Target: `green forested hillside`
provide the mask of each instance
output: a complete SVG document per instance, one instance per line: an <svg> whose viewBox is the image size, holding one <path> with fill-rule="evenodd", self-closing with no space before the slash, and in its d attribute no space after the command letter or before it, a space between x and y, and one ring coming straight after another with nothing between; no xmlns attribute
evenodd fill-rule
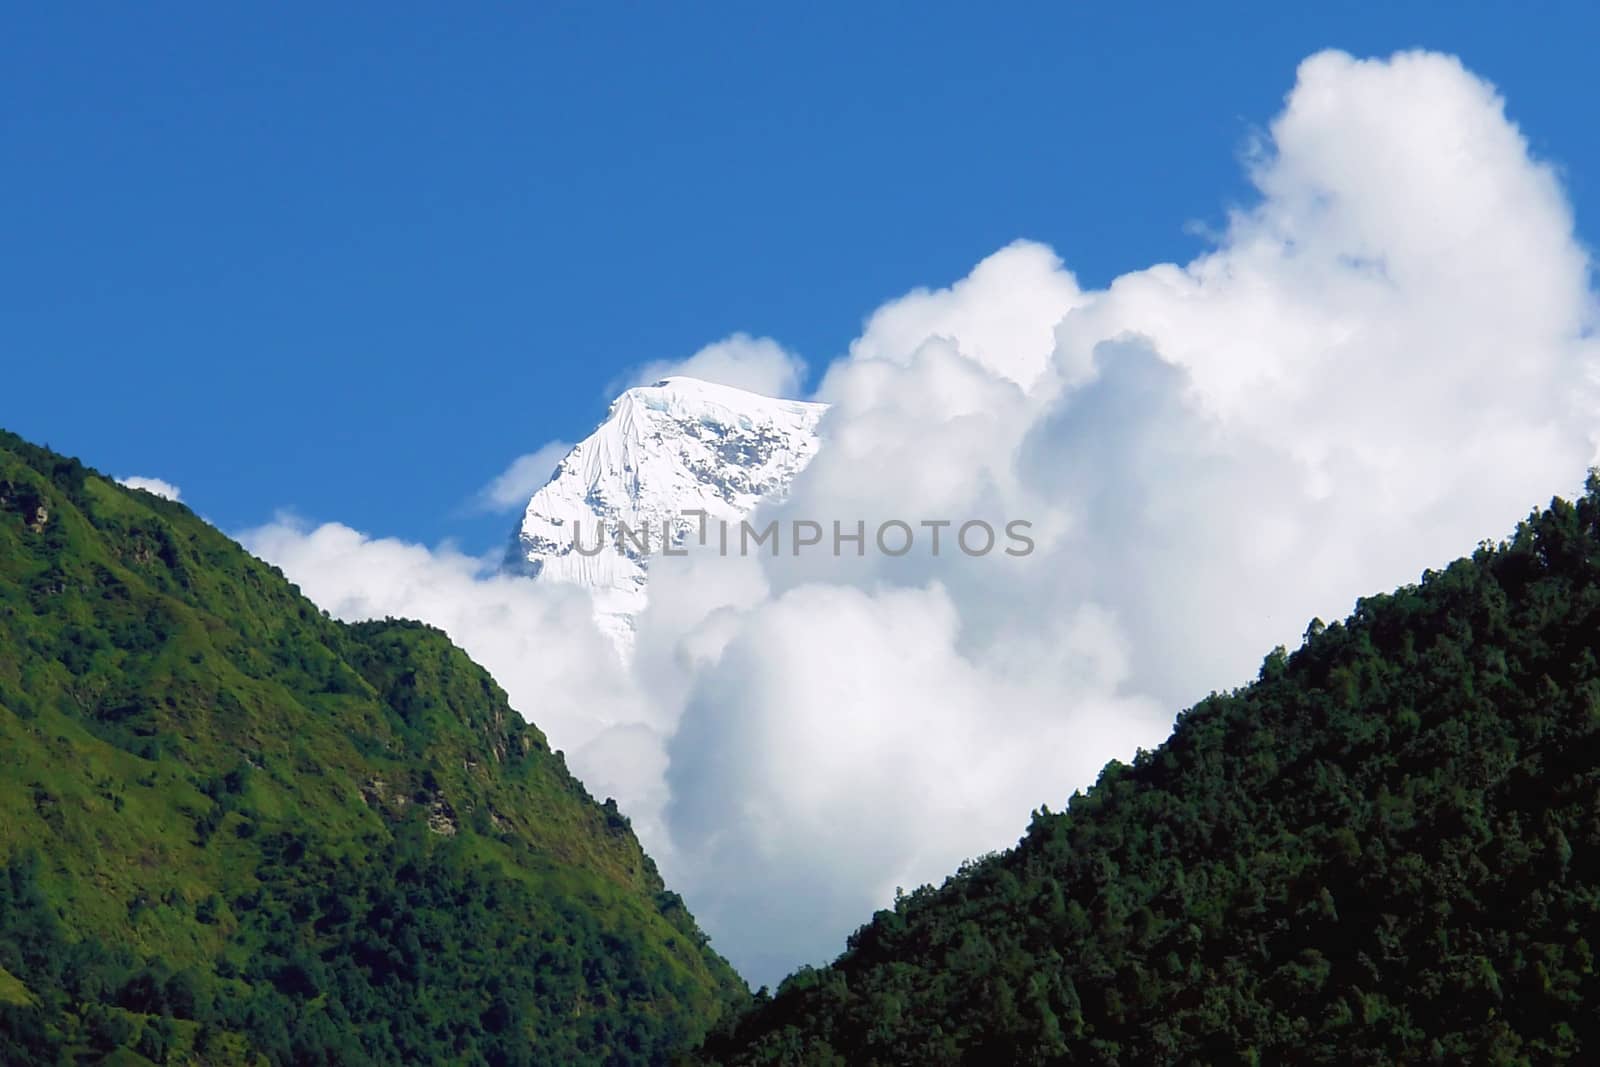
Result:
<svg viewBox="0 0 1600 1067"><path fill-rule="evenodd" d="M744 987L711 949L613 806L596 804L489 677L437 631L405 621L346 626L329 620L278 574L177 504L118 486L77 463L0 434L0 1062L349 1064L658 1062L694 1042Z"/></svg>
<svg viewBox="0 0 1600 1067"><path fill-rule="evenodd" d="M1600 1062L1600 983L1594 970L1600 918L1600 484L1593 476L1586 497L1534 515L1509 538L1393 594L1363 600L1345 623L1312 624L1302 649L1270 654L1253 686L1208 698L1181 716L1171 741L1126 765L1114 763L1061 814L1040 810L1015 850L970 864L943 885L909 894L858 932L833 967L801 972L705 1048L712 1062L850 1064L1441 1063L1528 1064Z"/></svg>

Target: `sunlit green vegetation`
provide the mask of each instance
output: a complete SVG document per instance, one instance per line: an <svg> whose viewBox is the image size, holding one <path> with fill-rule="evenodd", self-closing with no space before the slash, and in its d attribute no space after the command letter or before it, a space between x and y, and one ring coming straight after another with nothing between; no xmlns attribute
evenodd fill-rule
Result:
<svg viewBox="0 0 1600 1067"><path fill-rule="evenodd" d="M403 621L346 626L328 619L281 576L179 505L111 483L78 463L0 433L0 1063L490 1064L659 1062L695 1041L745 990L659 876L615 806L597 804L486 674L436 630Z"/></svg>

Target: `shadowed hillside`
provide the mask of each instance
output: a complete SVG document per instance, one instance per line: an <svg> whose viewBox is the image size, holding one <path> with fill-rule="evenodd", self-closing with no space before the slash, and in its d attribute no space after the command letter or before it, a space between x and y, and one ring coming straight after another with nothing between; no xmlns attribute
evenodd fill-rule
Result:
<svg viewBox="0 0 1600 1067"><path fill-rule="evenodd" d="M1593 475L1585 498L1534 514L1510 537L1392 594L1364 599L1345 623L1312 624L1298 652L1273 651L1248 689L1208 698L1182 715L1169 742L1126 765L1115 762L1061 814L1039 811L1016 849L968 865L939 888L921 888L874 917L831 968L801 971L704 1049L708 1061L745 1064L1592 1063L1600 1056L1600 987L1593 957L1600 929L1600 486Z"/></svg>

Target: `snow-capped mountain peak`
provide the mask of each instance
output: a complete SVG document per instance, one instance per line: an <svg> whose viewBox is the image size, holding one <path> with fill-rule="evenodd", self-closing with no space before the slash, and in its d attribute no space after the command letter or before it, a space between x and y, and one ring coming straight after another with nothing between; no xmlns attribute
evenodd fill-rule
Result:
<svg viewBox="0 0 1600 1067"><path fill-rule="evenodd" d="M699 525L692 512L703 511L709 521L739 521L767 499L780 498L818 449L817 426L827 405L769 397L681 375L627 390L612 405L603 424L565 456L549 481L531 497L508 552L507 569L543 580L569 582L586 587L594 594L598 619L625 656L631 651L635 617L645 608L650 557L660 551L665 530L679 543ZM618 528L639 532L637 536L617 538Z"/></svg>

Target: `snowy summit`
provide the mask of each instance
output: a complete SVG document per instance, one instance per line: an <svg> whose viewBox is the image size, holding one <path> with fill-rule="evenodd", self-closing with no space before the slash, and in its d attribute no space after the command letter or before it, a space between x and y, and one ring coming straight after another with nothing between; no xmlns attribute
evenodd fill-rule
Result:
<svg viewBox="0 0 1600 1067"><path fill-rule="evenodd" d="M738 522L764 501L781 498L818 449L817 427L827 405L773 398L692 378L672 377L624 392L612 405L604 422L565 456L548 482L531 497L508 551L507 570L546 580L578 584L593 593L598 621L626 657L631 653L636 616L644 610L650 556L660 550L664 530L672 529L677 545L698 534L699 520L684 513L704 510L709 521ZM615 533L619 526L647 534L647 550ZM607 544L595 553L602 530Z"/></svg>

